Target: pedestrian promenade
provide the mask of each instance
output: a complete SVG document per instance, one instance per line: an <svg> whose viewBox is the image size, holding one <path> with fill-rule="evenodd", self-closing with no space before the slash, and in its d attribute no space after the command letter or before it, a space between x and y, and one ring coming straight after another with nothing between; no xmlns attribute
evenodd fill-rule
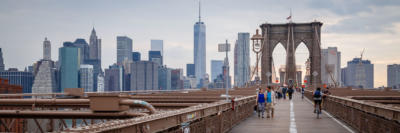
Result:
<svg viewBox="0 0 400 133"><path fill-rule="evenodd" d="M308 100L306 98L302 99L300 94L296 93L291 101L287 99L285 100L283 99L277 100L277 104L275 107L275 114L274 118L258 118L256 111L251 117L250 117L240 123L233 128L230 132L233 133L283 133L287 132L294 133L349 133L354 132L350 127L329 115L324 110L321 116L320 114L321 119L316 119L316 114L313 113L313 104Z"/></svg>

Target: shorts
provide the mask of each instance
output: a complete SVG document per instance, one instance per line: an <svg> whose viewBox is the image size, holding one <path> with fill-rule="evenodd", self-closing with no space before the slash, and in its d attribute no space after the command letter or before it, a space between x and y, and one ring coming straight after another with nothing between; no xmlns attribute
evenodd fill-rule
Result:
<svg viewBox="0 0 400 133"><path fill-rule="evenodd" d="M273 111L274 107L273 103L267 103L266 106L267 111L268 109L272 109Z"/></svg>
<svg viewBox="0 0 400 133"><path fill-rule="evenodd" d="M320 105L322 101L323 100L314 100L314 104L316 105Z"/></svg>

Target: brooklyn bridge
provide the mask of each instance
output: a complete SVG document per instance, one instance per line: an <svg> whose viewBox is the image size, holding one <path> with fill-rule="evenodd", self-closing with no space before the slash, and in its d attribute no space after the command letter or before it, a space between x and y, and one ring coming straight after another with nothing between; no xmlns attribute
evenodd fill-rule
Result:
<svg viewBox="0 0 400 133"><path fill-rule="evenodd" d="M1 80L0 89L10 92L9 94L0 94L0 131L5 132L136 132L140 133L161 132L181 132L185 133L194 132L216 133L229 132L238 133L249 132L289 132L293 133L300 132L327 132L331 133L360 132L391 132L396 133L400 132L400 93L387 90L368 90L348 88L339 88L335 87L330 89L331 94L323 100L321 117L317 120L312 100L312 91L318 87L324 88L321 82L321 22L312 22L308 23L264 24L260 26L262 32L255 40L261 42L260 51L261 73L272 73L272 53L277 43L282 43L287 52L286 61L286 73L284 83L292 87L296 86L296 68L294 51L300 43L304 43L310 52L311 70L312 74L306 88L304 100L299 92L295 92L293 99L278 99L275 108L275 116L271 118L258 118L255 110L257 89L269 86L277 88L281 85L273 83L269 74L261 74L261 82L252 82L241 88L233 88L228 91L221 89L148 90L113 92L86 92L81 88L70 88L61 93L23 94L13 93L13 89L19 87L8 84L7 80Z"/></svg>

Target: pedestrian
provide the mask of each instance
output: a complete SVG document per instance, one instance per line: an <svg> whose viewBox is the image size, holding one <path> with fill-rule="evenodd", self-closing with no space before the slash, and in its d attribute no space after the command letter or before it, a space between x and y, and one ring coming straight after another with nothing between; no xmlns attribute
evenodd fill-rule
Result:
<svg viewBox="0 0 400 133"><path fill-rule="evenodd" d="M257 99L257 103L258 111L257 110L258 114L258 116L259 118L261 113L261 117L264 118L265 104L266 97L265 96L263 89L260 88L256 99Z"/></svg>
<svg viewBox="0 0 400 133"><path fill-rule="evenodd" d="M288 92L289 96L289 100L293 99L292 98L292 95L294 91L293 87L289 87Z"/></svg>
<svg viewBox="0 0 400 133"><path fill-rule="evenodd" d="M281 98L282 98L281 91L282 88L279 86L277 86L275 90L275 93L278 100Z"/></svg>
<svg viewBox="0 0 400 133"><path fill-rule="evenodd" d="M283 99L287 99L286 98L287 89L285 85L284 87L283 85L282 90Z"/></svg>
<svg viewBox="0 0 400 133"><path fill-rule="evenodd" d="M268 86L266 94L267 98L266 99L266 108L267 118L274 117L274 106L276 103L275 97L275 93L274 90L271 89L271 86Z"/></svg>
<svg viewBox="0 0 400 133"><path fill-rule="evenodd" d="M306 87L302 86L301 90L302 100L304 98L304 94L305 88Z"/></svg>
<svg viewBox="0 0 400 133"><path fill-rule="evenodd" d="M322 97L322 101L321 104L323 108L324 106L323 105L326 100L326 97L329 95L331 95L331 91L330 93L329 88L328 86L324 91L322 91L324 95ZM321 107L321 109L322 109L322 108Z"/></svg>

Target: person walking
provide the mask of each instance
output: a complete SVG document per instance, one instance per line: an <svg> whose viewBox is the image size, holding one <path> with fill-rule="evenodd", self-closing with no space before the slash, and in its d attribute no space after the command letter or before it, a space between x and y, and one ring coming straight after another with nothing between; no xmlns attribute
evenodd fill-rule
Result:
<svg viewBox="0 0 400 133"><path fill-rule="evenodd" d="M276 103L275 96L276 98L274 90L271 89L271 86L268 86L266 94L267 98L266 99L266 108L267 118L274 117L274 106Z"/></svg>
<svg viewBox="0 0 400 133"><path fill-rule="evenodd" d="M257 110L258 114L258 116L259 118L261 113L261 117L264 118L265 104L266 97L265 96L263 89L260 88L256 99L257 99L257 103L258 111Z"/></svg>
<svg viewBox="0 0 400 133"><path fill-rule="evenodd" d="M286 86L283 86L282 91L283 99L287 99L286 98L287 89Z"/></svg>
<svg viewBox="0 0 400 133"><path fill-rule="evenodd" d="M302 86L301 91L302 99L304 99L304 96L305 88L306 87Z"/></svg>
<svg viewBox="0 0 400 133"><path fill-rule="evenodd" d="M279 100L280 99L283 97L282 94L282 88L284 87L280 86L278 88L277 86L276 93L277 96Z"/></svg>
<svg viewBox="0 0 400 133"><path fill-rule="evenodd" d="M289 87L288 91L289 99L290 101L292 99L292 95L294 91L293 87Z"/></svg>

